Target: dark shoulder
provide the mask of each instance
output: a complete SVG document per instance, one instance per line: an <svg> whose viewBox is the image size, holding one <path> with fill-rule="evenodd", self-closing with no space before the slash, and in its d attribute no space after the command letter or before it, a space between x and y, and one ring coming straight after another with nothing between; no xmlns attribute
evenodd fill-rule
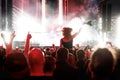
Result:
<svg viewBox="0 0 120 80"><path fill-rule="evenodd" d="M61 37L60 42L63 42L63 38L62 39Z"/></svg>

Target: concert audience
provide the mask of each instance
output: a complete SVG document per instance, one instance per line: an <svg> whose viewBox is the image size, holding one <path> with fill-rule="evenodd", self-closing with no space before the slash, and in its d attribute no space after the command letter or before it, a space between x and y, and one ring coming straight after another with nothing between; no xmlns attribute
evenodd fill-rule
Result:
<svg viewBox="0 0 120 80"><path fill-rule="evenodd" d="M8 75L9 75L9 77L7 76L3 78L6 79L8 78L9 80L9 78L12 79L28 79L28 78L30 75L29 67L28 66L27 61L23 53L17 52L11 52L13 53L9 53L6 58L3 66L3 71Z"/></svg>
<svg viewBox="0 0 120 80"><path fill-rule="evenodd" d="M120 78L120 54L119 50L117 51L114 49L110 50L112 49L109 48L114 46L110 46L106 48L98 48L97 50L93 51L90 49L90 46L86 46L85 49L80 49L82 48L76 49L72 49L73 38L79 33L79 31L73 35L71 35L71 33L72 29L67 27L63 28L63 35L69 35L69 37L67 37L61 38L60 47L58 48L53 44L51 48L46 47L46 50L42 50L42 48L38 47L32 47L30 44L30 40L32 37L32 36L29 32L27 35L25 44L24 49L23 51L19 51L19 49L17 49L13 50L12 47L13 40L15 36L15 32L12 33L10 37L11 37L10 42L8 43L6 43L4 34L2 33L1 32L1 36L4 42L6 48L0 47L0 79L25 79L35 79L35 78L43 80L64 80L62 79L69 80L119 80ZM70 46L69 43L66 47L64 44L61 44L65 42L70 42ZM67 29L69 33L64 33L64 31L67 31ZM88 51L89 49L90 51L90 52ZM74 53L74 54L72 53L73 51Z"/></svg>
<svg viewBox="0 0 120 80"><path fill-rule="evenodd" d="M48 55L50 56L45 56L45 61L44 68L44 72L45 76L53 76L53 72L56 67L56 63L55 65L56 61L56 59L52 56Z"/></svg>
<svg viewBox="0 0 120 80"><path fill-rule="evenodd" d="M30 66L30 75L33 76L44 76L44 70L43 72L45 61L45 59L42 52L39 48L32 48L34 49L30 50L28 57Z"/></svg>
<svg viewBox="0 0 120 80"><path fill-rule="evenodd" d="M79 78L80 80L84 80L88 79L88 77L86 73L86 70L88 66L87 64L87 60L85 58L85 51L81 49L79 49L76 51L77 63L76 64L78 68L79 74Z"/></svg>
<svg viewBox="0 0 120 80"><path fill-rule="evenodd" d="M112 51L107 48L99 48L94 52L93 53L90 58L89 69L91 73L91 79L94 80L115 80L113 79L112 78L112 74L115 68L116 60L116 53L110 52Z"/></svg>
<svg viewBox="0 0 120 80"><path fill-rule="evenodd" d="M69 56L69 50L66 48L60 48L57 50L56 57L56 68L53 73L53 78L56 80L64 80L62 79L69 80L77 80L78 78L78 74L77 69L71 66L71 64L70 66L68 62Z"/></svg>

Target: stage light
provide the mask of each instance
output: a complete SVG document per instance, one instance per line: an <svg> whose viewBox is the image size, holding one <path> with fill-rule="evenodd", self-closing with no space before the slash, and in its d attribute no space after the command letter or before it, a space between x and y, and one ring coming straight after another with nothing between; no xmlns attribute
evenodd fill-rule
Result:
<svg viewBox="0 0 120 80"><path fill-rule="evenodd" d="M120 17L118 17L117 20L117 26L119 26L120 26ZM120 27L119 27L119 28L120 28Z"/></svg>
<svg viewBox="0 0 120 80"><path fill-rule="evenodd" d="M58 17L59 23L57 24L61 25L63 22L63 0L59 0L59 15Z"/></svg>
<svg viewBox="0 0 120 80"><path fill-rule="evenodd" d="M120 16L118 16L118 18L116 20L116 38L115 43L116 47L120 48Z"/></svg>
<svg viewBox="0 0 120 80"><path fill-rule="evenodd" d="M82 19L77 17L76 17L72 19L65 25L72 28L73 29L73 33L77 31L84 26L84 23Z"/></svg>

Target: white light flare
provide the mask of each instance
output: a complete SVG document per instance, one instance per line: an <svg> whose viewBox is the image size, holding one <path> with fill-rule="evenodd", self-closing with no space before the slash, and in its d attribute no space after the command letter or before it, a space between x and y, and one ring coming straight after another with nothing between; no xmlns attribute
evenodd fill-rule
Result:
<svg viewBox="0 0 120 80"><path fill-rule="evenodd" d="M82 20L79 18L76 17L74 18L70 21L69 21L67 25L66 23L66 26L71 27L73 29L73 33L76 32L83 27L84 24L82 23L84 23L83 20Z"/></svg>
<svg viewBox="0 0 120 80"><path fill-rule="evenodd" d="M102 29L102 18L99 18L99 22L98 25L101 32Z"/></svg>
<svg viewBox="0 0 120 80"><path fill-rule="evenodd" d="M23 15L19 16L16 20L16 24L15 22L16 25L15 30L18 31L27 32L32 31L33 32L38 30L37 26L38 27L40 27L40 23L36 22L38 21L36 20L30 16L26 15ZM42 27L41 26L41 28L42 28Z"/></svg>
<svg viewBox="0 0 120 80"><path fill-rule="evenodd" d="M117 26L116 31L116 39L115 43L116 47L120 48L120 16L119 16L116 21L117 21L116 24L116 28Z"/></svg>
<svg viewBox="0 0 120 80"><path fill-rule="evenodd" d="M80 40L81 41L83 41L84 43L84 41L97 40L98 36L98 34L96 30L91 28L89 25L85 24L86 25L82 25L82 28L80 34L79 32Z"/></svg>
<svg viewBox="0 0 120 80"><path fill-rule="evenodd" d="M17 35L15 39L17 41L24 41L28 32L33 33L38 33L45 32L46 31L45 27L43 27L39 21L37 19L30 16L24 13L25 14L19 14L21 15L17 17L15 23L15 25L14 29Z"/></svg>
<svg viewBox="0 0 120 80"><path fill-rule="evenodd" d="M76 32L80 29L81 29L80 33L78 34L74 40L74 41L73 45L85 42L89 41L93 41L93 40L97 41L98 37L98 32L92 27L86 24L85 23L85 19L83 18L78 18L76 17L72 19L66 26L71 27L73 29L73 33L71 34L74 34Z"/></svg>
<svg viewBox="0 0 120 80"><path fill-rule="evenodd" d="M59 14L58 18L60 26L63 22L63 0L59 0Z"/></svg>
<svg viewBox="0 0 120 80"><path fill-rule="evenodd" d="M46 0L42 0L42 25L45 25L46 19Z"/></svg>

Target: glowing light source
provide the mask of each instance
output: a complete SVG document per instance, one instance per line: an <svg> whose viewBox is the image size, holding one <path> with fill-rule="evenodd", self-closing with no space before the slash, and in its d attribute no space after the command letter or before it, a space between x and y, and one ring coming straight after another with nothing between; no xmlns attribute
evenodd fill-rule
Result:
<svg viewBox="0 0 120 80"><path fill-rule="evenodd" d="M85 25L83 24L84 22L79 18L76 17L74 18L70 21L69 21L67 25L66 23L66 26L70 27L74 30L72 31L75 32L77 31Z"/></svg>
<svg viewBox="0 0 120 80"><path fill-rule="evenodd" d="M116 21L116 38L115 43L118 48L120 48L120 17L118 17Z"/></svg>
<svg viewBox="0 0 120 80"><path fill-rule="evenodd" d="M102 30L102 18L98 18L100 19L97 21L99 21L98 25L100 30Z"/></svg>
<svg viewBox="0 0 120 80"><path fill-rule="evenodd" d="M120 26L120 17L118 17L117 22L117 26Z"/></svg>
<svg viewBox="0 0 120 80"><path fill-rule="evenodd" d="M45 24L46 20L46 0L42 0L42 25Z"/></svg>
<svg viewBox="0 0 120 80"><path fill-rule="evenodd" d="M24 41L28 32L33 33L40 33L45 32L46 28L45 30L45 27L42 27L41 23L37 20L35 19L37 18L33 18L33 17L28 15L24 13L25 14L19 14L21 15L16 18L14 30L16 31L16 35L17 35L15 39L17 41Z"/></svg>
<svg viewBox="0 0 120 80"><path fill-rule="evenodd" d="M31 4L29 4L28 0L22 0L20 4L22 5L19 7L18 7L19 5L12 8L15 8L16 12L14 12L15 15L13 16L18 16L14 18L15 24L14 30L16 31L16 35L15 40L18 41L24 41L28 32L30 32L32 35L33 36L31 40L33 44L34 43L40 43L40 45L51 45L53 43L57 45L59 45L59 41L61 37L60 35L60 31L62 27L61 27L64 22L66 25L67 26L73 28L73 33L77 31L79 30L77 29L83 28L81 32L78 36L75 41L75 43L77 43L81 40L85 41L86 40L90 40L94 37L90 37L93 35L91 33L90 35L91 31L88 31L88 25L87 28L84 24L85 19L81 17L75 17L71 20L70 21L68 20L69 18L67 17L72 16L68 14L68 0L59 0L57 1L59 5L59 13L57 18L56 15L56 14L51 16L51 14L47 14L47 16L46 17L46 12L47 6L49 6L51 11L52 9L53 8L48 5L50 4L46 4L46 0L35 0L36 4L32 3L36 9L36 12L33 13L37 16L34 18L35 16L30 16L33 9ZM63 11L63 9L65 13L64 14L66 16L63 16ZM75 8L75 6L72 6L74 10L75 9L77 11ZM81 12L85 9L81 9L81 11L79 12ZM28 7L28 3L29 5L31 7ZM15 0L16 2L18 1L16 0ZM42 7L40 5L41 3ZM37 20L38 18L39 20L39 21ZM24 13L27 12L29 13ZM66 21L63 20L65 19ZM41 12L39 12L40 10ZM42 14L40 13L42 12ZM67 23L68 21L68 25ZM59 29L58 27L59 25ZM23 8L20 8L21 7ZM21 12L23 13L20 13Z"/></svg>
<svg viewBox="0 0 120 80"><path fill-rule="evenodd" d="M36 28L40 26L40 23L36 22L38 21L36 20L30 16L26 15L22 15L18 17L16 21L16 29L14 29L18 31L29 32L29 31L32 32L39 30ZM41 28L42 30L42 27Z"/></svg>
<svg viewBox="0 0 120 80"><path fill-rule="evenodd" d="M85 43L81 45L86 45L87 42L90 42L91 41L90 45L92 42L93 41L98 41L98 33L94 28L89 25L88 26L85 22L85 20L82 16L81 18L76 17L74 18L70 21L69 21L67 25L66 23L66 26L71 27L73 30L73 34L79 30L80 28L81 30L79 34L79 36L78 34L74 40L74 44L73 42L74 45L77 44ZM88 44L89 44L90 43L88 43Z"/></svg>
<svg viewBox="0 0 120 80"><path fill-rule="evenodd" d="M59 17L58 15L59 24L62 24L63 22L63 0L59 0Z"/></svg>

